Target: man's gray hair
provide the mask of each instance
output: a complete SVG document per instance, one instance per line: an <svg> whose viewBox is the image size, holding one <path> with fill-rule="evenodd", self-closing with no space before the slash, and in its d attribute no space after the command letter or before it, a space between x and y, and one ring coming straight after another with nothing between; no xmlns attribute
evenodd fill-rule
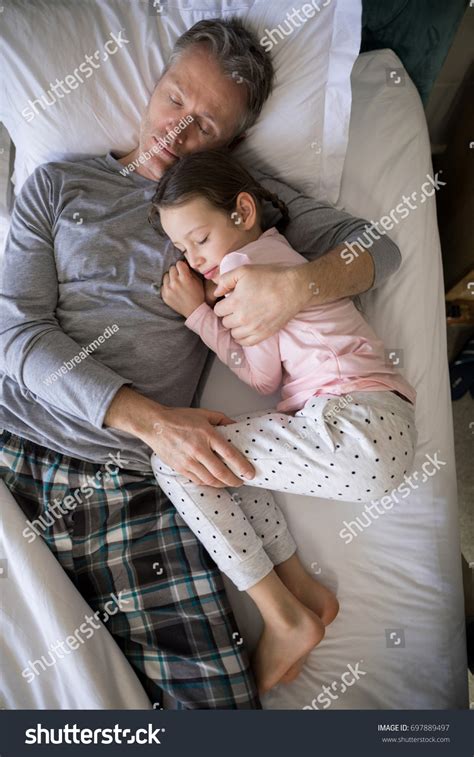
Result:
<svg viewBox="0 0 474 757"><path fill-rule="evenodd" d="M218 18L199 21L178 38L171 53L165 69L165 73L180 58L184 51L197 44L206 44L220 65L225 76L246 88L247 96L247 110L237 127L234 137L241 134L256 122L266 100L272 91L274 74L271 58L261 45L255 33L247 28L239 18L235 16L225 20Z"/></svg>

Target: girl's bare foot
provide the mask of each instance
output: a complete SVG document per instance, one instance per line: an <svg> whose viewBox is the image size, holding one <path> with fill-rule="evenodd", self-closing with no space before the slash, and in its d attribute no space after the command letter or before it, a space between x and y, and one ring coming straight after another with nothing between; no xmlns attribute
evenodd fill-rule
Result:
<svg viewBox="0 0 474 757"><path fill-rule="evenodd" d="M265 624L264 629L253 658L253 667L260 695L267 692L279 682L293 668L292 676L296 677L300 672L303 662L299 668L294 667L303 658L324 638L324 625L319 617L309 609L295 601L291 619L280 618L270 625Z"/></svg>
<svg viewBox="0 0 474 757"><path fill-rule="evenodd" d="M279 683L290 683L296 679L302 671L308 657L308 655L306 655L301 658L293 665L291 667L280 680Z"/></svg>
<svg viewBox="0 0 474 757"><path fill-rule="evenodd" d="M329 625L333 621L337 615L339 610L339 604L335 594L325 587L305 570L295 554L290 559L278 565L275 569L280 579L294 596L309 609L320 617L325 626Z"/></svg>
<svg viewBox="0 0 474 757"><path fill-rule="evenodd" d="M329 590L318 581L306 573L306 578L290 589L300 601L300 602L317 614L321 619L325 626L330 625L336 617L339 611L339 603L334 593Z"/></svg>

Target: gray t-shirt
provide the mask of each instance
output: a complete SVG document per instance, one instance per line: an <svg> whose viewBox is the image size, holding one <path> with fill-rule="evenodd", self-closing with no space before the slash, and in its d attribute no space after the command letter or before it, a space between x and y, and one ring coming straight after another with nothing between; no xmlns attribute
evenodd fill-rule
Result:
<svg viewBox="0 0 474 757"><path fill-rule="evenodd" d="M169 406L190 406L207 357L207 347L184 324L184 319L164 304L153 285L161 282L162 276L181 255L152 229L147 219L156 183L136 173L122 175L123 166L110 154L105 157L41 165L26 182L14 208L3 260L0 290L0 427L63 454L98 463L106 463L109 453L120 449L130 468L149 472L149 447L130 434L103 427L104 416L117 390L125 383L147 397ZM309 258L316 258L346 240L354 240L363 233L366 222L302 195L280 181L255 171L256 178L288 204L292 221L284 232L293 247ZM375 287L396 269L400 262L399 248L385 235L369 249L375 263ZM275 224L279 214L269 204L264 215L265 227Z"/></svg>

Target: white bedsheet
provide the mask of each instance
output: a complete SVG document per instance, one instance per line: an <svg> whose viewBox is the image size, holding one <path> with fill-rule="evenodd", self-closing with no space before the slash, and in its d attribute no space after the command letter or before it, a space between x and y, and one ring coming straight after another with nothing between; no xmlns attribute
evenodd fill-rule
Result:
<svg viewBox="0 0 474 757"><path fill-rule="evenodd" d="M2 526L0 554L6 574L0 582L1 600L0 612L2 679L0 708L11 709L145 709L152 707L148 698L126 659L104 625L99 629L86 632L80 628L92 611L67 576L42 539L38 538L30 544L22 535L26 521L21 510L0 481L0 500L2 512ZM38 675L31 683L21 674L28 664L45 656L48 661L49 646L72 636L77 629L84 643L60 659L61 649L54 656L56 664L43 670L37 664Z"/></svg>
<svg viewBox="0 0 474 757"><path fill-rule="evenodd" d="M362 299L367 315L390 351L396 351L402 371L418 391L417 407L418 449L414 468L422 479L422 467L428 454L445 464L407 497L368 526L348 544L338 536L344 521L354 520L364 509L359 505L277 494L306 566L339 595L341 610L321 645L313 651L303 674L292 684L276 688L265 697L266 708L366 709L371 708L467 708L466 657L452 421L448 383L442 270L434 196L421 202L421 187L432 172L428 136L419 96L407 76L404 86L387 86L387 73L402 66L395 54L387 50L360 56L353 72L353 105L348 152L343 175L341 202L349 211L375 221L394 210L405 196L417 191L417 206L389 232L402 251L402 268L383 286ZM215 362L202 402L230 413L269 405L242 391L228 370ZM229 588L244 638L253 643L257 626L251 606ZM358 663L363 675L347 688L340 680L342 673ZM324 695L322 686L330 686L334 699Z"/></svg>
<svg viewBox="0 0 474 757"><path fill-rule="evenodd" d="M264 707L277 709L464 708L468 705L461 572L452 427L447 370L441 258L433 197L420 204L390 232L402 249L403 266L384 286L363 298L368 316L390 351L397 351L403 372L418 391L417 418L420 442L414 469L420 473L427 454L443 463L438 472L374 522L348 544L338 535L345 521L353 520L363 511L359 505L277 494L307 567L338 593L342 610L320 646L314 650L302 675L292 684L276 688L265 697ZM106 631L100 632L78 651L28 685L19 675L27 660L44 653L51 639L64 638L88 609L42 544L25 545L19 508L7 494L0 494L9 539L2 538L0 557L7 556L9 575L3 582L2 625L8 629L4 676L8 686L3 708L145 707L147 700L133 672ZM424 115L417 93L407 76L405 86L387 86L386 71L402 66L392 51L380 51L359 57L353 75L353 106L348 153L344 170L341 201L349 211L376 220L397 207L403 196L417 191L432 171ZM202 405L235 413L272 405L271 399L257 397L216 360L202 396ZM259 623L251 602L228 586L244 640L252 647L258 635ZM323 695L323 685L331 689L331 697Z"/></svg>

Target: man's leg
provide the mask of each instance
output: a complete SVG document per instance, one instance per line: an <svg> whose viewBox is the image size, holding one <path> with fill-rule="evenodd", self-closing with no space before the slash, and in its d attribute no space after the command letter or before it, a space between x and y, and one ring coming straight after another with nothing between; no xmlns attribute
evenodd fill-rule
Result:
<svg viewBox="0 0 474 757"><path fill-rule="evenodd" d="M159 490L152 475L121 469L111 476L103 467L62 456L4 432L0 446L0 473L29 519L45 523L44 537L57 558L64 566L85 598L102 619L108 608L107 626L137 672L153 703L161 703L163 690L176 700L179 708L200 709L240 709L259 708L259 704L246 653L237 642L239 635L223 586L220 574L174 508ZM69 494L79 502L70 515L53 517L50 504L55 497L60 503ZM65 549L67 539L71 548Z"/></svg>
<svg viewBox="0 0 474 757"><path fill-rule="evenodd" d="M153 703L161 703L163 691L176 700L180 708L196 709L255 708L258 704L246 654L236 643L240 636L226 597L220 573L169 501L161 493L153 477L134 483L132 472L126 471L113 492L107 492L107 511L88 509L89 523L77 523L73 552L79 588L94 608L99 607L114 593L120 600L120 611L110 617L107 626L139 675ZM92 540L82 539L83 530L92 534Z"/></svg>

